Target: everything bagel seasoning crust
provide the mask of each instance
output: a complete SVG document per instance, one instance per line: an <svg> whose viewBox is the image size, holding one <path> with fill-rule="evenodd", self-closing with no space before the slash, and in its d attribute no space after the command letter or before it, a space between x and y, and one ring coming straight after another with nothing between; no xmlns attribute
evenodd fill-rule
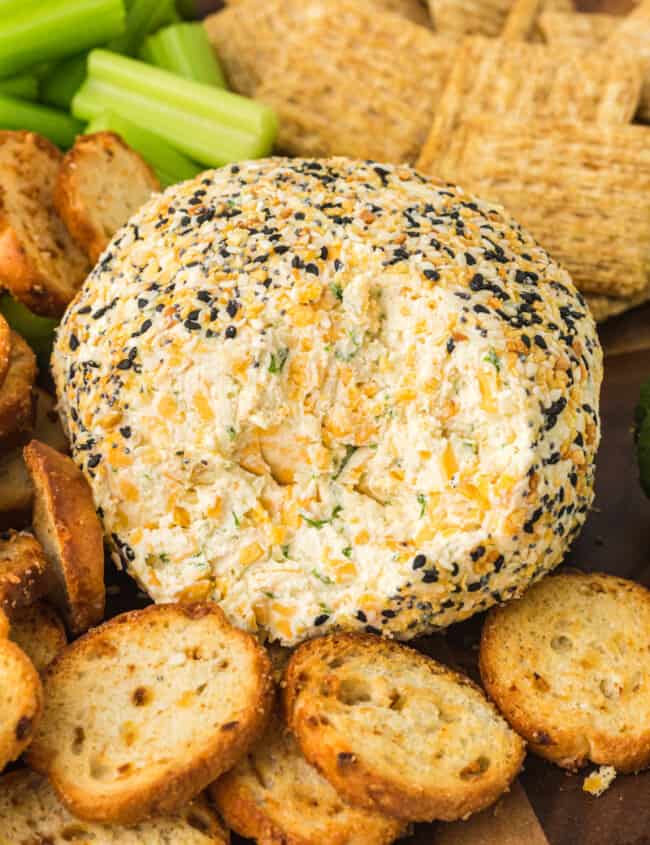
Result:
<svg viewBox="0 0 650 845"><path fill-rule="evenodd" d="M592 317L569 277L502 209L406 168L340 159L318 161L277 158L211 171L153 198L115 237L62 321L52 365L75 459L88 477L113 550L155 601L214 598L234 624L289 645L332 628L368 630L407 639L447 625L513 596L558 564L585 518L593 497L593 460L600 436L598 409L603 360Z"/></svg>

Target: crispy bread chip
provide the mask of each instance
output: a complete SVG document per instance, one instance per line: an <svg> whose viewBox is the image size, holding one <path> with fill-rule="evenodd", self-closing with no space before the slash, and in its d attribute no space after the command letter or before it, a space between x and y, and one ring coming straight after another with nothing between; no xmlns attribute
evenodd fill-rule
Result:
<svg viewBox="0 0 650 845"><path fill-rule="evenodd" d="M645 121L650 121L650 0L642 0L631 13L621 22L605 43L605 51L610 57L625 54L638 61L643 73L643 86L639 103L638 118Z"/></svg>
<svg viewBox="0 0 650 845"><path fill-rule="evenodd" d="M254 839L260 845L322 845L388 845L405 832L406 824L376 812L346 805L330 783L304 758L295 739L276 716L258 744L227 773L211 787L210 794L227 825L242 836Z"/></svg>
<svg viewBox="0 0 650 845"><path fill-rule="evenodd" d="M66 806L78 817L92 821L133 824L150 816L175 812L229 768L254 744L265 728L273 697L271 669L267 654L252 636L231 626L215 602L190 605L155 605L118 616L82 637L57 656L44 675L46 705L43 720L29 753L29 765L48 777Z"/></svg>
<svg viewBox="0 0 650 845"><path fill-rule="evenodd" d="M16 759L30 743L42 712L43 702L43 692L39 675L29 659L16 644L4 638L0 643L0 771L7 763Z"/></svg>
<svg viewBox="0 0 650 845"><path fill-rule="evenodd" d="M0 779L0 842L15 845L76 842L82 845L153 845L228 845L229 836L205 800L200 798L172 816L151 819L129 828L80 822L66 810L45 778L24 768Z"/></svg>
<svg viewBox="0 0 650 845"><path fill-rule="evenodd" d="M306 757L348 802L410 820L455 820L492 804L508 787L521 768L525 747L476 685L467 678L406 646L378 637L362 634L328 635L306 642L294 652L287 670L284 694L287 719Z"/></svg>
<svg viewBox="0 0 650 845"><path fill-rule="evenodd" d="M77 246L54 209L53 195L62 156L59 150L45 138L30 132L1 131L0 137L0 282L19 300L36 313L46 316L60 316L74 296L87 275L89 267L86 257Z"/></svg>
<svg viewBox="0 0 650 845"><path fill-rule="evenodd" d="M480 650L480 674L488 693L514 728L528 740L532 751L566 768L575 769L591 761L599 765L614 765L618 771L635 772L650 765L650 698L646 684L650 671L650 654L647 645L650 634L650 592L639 584L609 575L566 573L546 578L531 588L523 598L491 612L484 626Z"/></svg>
<svg viewBox="0 0 650 845"><path fill-rule="evenodd" d="M23 608L12 615L11 622L10 639L18 645L31 660L37 671L42 672L65 646L67 642L65 629L62 622L54 609L44 602L37 602L27 607Z"/></svg>
<svg viewBox="0 0 650 845"><path fill-rule="evenodd" d="M601 13L592 13L588 14L562 11L548 9L540 14L538 24L545 41L551 44L589 48L599 45L611 35L620 22L620 18L613 15Z"/></svg>
<svg viewBox="0 0 650 845"><path fill-rule="evenodd" d="M23 451L24 456L34 489L34 530L44 548L52 567L52 600L62 612L71 631L77 635L103 619L105 599L103 534L101 525L96 513L91 490L85 478L71 459L37 440L33 440Z"/></svg>
<svg viewBox="0 0 650 845"><path fill-rule="evenodd" d="M9 369L12 343L11 338L12 333L10 328L4 317L0 314L0 386L2 385Z"/></svg>
<svg viewBox="0 0 650 845"><path fill-rule="evenodd" d="M160 190L160 184L150 166L117 135L111 132L99 132L95 134L80 136L63 158L54 195L56 209L71 233L93 264L97 261L117 230L150 198L151 194Z"/></svg>
<svg viewBox="0 0 650 845"><path fill-rule="evenodd" d="M27 532L8 531L0 534L0 606L10 615L13 609L27 606L44 594L48 585L48 563L43 548L33 535Z"/></svg>
<svg viewBox="0 0 650 845"><path fill-rule="evenodd" d="M0 439L5 439L11 435L16 435L31 428L34 422L34 398L32 389L37 373L36 357L28 344L16 332L11 332L11 348L9 358L9 365L3 382L0 388Z"/></svg>

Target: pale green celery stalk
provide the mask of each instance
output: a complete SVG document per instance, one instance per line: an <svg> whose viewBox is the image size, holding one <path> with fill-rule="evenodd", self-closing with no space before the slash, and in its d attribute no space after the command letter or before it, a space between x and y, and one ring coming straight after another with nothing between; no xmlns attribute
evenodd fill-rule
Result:
<svg viewBox="0 0 650 845"><path fill-rule="evenodd" d="M0 94L0 129L25 130L36 132L48 138L60 147L67 148L73 144L76 136L82 132L83 125L68 114L42 105L29 102L18 98Z"/></svg>
<svg viewBox="0 0 650 845"><path fill-rule="evenodd" d="M217 90L211 86L185 79L160 68L156 68L138 61L97 49L92 51L89 57L89 78L121 87L131 92L155 99L172 106L181 108L194 115L226 124L243 131L269 137L275 134L277 123L273 110L264 104L224 90Z"/></svg>
<svg viewBox="0 0 650 845"><path fill-rule="evenodd" d="M193 178L202 170L198 165L172 147L159 136L129 120L107 111L92 120L86 128L86 133L105 131L112 131L120 135L126 143L142 156L154 170L163 187Z"/></svg>
<svg viewBox="0 0 650 845"><path fill-rule="evenodd" d="M38 80L33 74L24 74L0 80L0 94L4 94L17 97L28 100L36 100L38 96Z"/></svg>
<svg viewBox="0 0 650 845"><path fill-rule="evenodd" d="M46 369L48 365L56 328L58 321L53 319L41 317L34 314L26 307L8 294L1 294L0 299L0 312L4 317L11 328L23 337L29 344L38 356L39 364L42 369Z"/></svg>
<svg viewBox="0 0 650 845"><path fill-rule="evenodd" d="M65 57L111 40L124 32L125 14L123 0L50 0L38 3L28 0L20 9L3 13L0 6L0 77L15 75L35 64Z"/></svg>
<svg viewBox="0 0 650 845"><path fill-rule="evenodd" d="M215 54L203 26L198 23L182 23L169 26L148 37L141 48L140 57L148 62L185 78L222 88L226 88L225 79Z"/></svg>
<svg viewBox="0 0 650 845"><path fill-rule="evenodd" d="M275 136L277 124L274 112L265 105L213 87L183 79L163 70L100 50L94 50L89 57L89 76L73 101L73 112L79 119L90 120L107 110L145 126L182 152L204 165L219 166L233 161L262 157L270 152Z"/></svg>
<svg viewBox="0 0 650 845"><path fill-rule="evenodd" d="M62 61L53 68L51 72L42 79L40 85L40 99L45 102L68 110L75 95L85 80L86 74L87 52Z"/></svg>

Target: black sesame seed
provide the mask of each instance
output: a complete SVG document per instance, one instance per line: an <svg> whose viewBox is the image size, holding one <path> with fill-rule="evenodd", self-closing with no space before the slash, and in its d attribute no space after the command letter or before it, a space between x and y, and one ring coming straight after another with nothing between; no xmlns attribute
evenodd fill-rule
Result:
<svg viewBox="0 0 650 845"><path fill-rule="evenodd" d="M274 252L279 255L285 254L289 249L289 247L285 245L278 245L274 246Z"/></svg>
<svg viewBox="0 0 650 845"><path fill-rule="evenodd" d="M449 338L446 345L446 349L448 354L452 354L455 348L456 344L453 338Z"/></svg>
<svg viewBox="0 0 650 845"><path fill-rule="evenodd" d="M227 305L226 310L228 314L231 318L235 317L240 307L239 303L234 300L229 300Z"/></svg>
<svg viewBox="0 0 650 845"><path fill-rule="evenodd" d="M197 321L199 317L200 311L199 309L194 309L196 310L193 310L187 314L186 319L192 321Z"/></svg>
<svg viewBox="0 0 650 845"><path fill-rule="evenodd" d="M365 628L365 632L370 634L381 635L381 630L371 625L366 625Z"/></svg>
<svg viewBox="0 0 650 845"><path fill-rule="evenodd" d="M329 618L329 614L321 614L315 618L314 621L314 625L316 626L320 626L327 622Z"/></svg>
<svg viewBox="0 0 650 845"><path fill-rule="evenodd" d="M225 332L225 336L227 339L231 339L235 338L237 334L237 330L236 327L231 325L226 328Z"/></svg>
<svg viewBox="0 0 650 845"><path fill-rule="evenodd" d="M317 265L314 263L308 263L305 267L305 272L314 275L319 275L319 271Z"/></svg>
<svg viewBox="0 0 650 845"><path fill-rule="evenodd" d="M132 431L130 427L128 426L124 426L119 429L120 433L123 437L127 439L131 437L132 435Z"/></svg>
<svg viewBox="0 0 650 845"><path fill-rule="evenodd" d="M470 555L471 559L475 562L479 560L480 558L484 556L486 551L485 546L479 545L472 551Z"/></svg>
<svg viewBox="0 0 650 845"><path fill-rule="evenodd" d="M327 260L329 252L328 253L328 248L324 245L321 249L320 254L320 258L323 260Z"/></svg>
<svg viewBox="0 0 650 845"><path fill-rule="evenodd" d="M90 469L95 468L99 464L101 460L101 456L98 454L94 454L89 457L87 465Z"/></svg>
<svg viewBox="0 0 650 845"><path fill-rule="evenodd" d="M78 339L75 334L71 334L69 341L69 348L73 351L74 351L79 347L80 343Z"/></svg>
<svg viewBox="0 0 650 845"><path fill-rule="evenodd" d="M211 296L209 292L207 291L202 291L204 290L198 292L197 297L198 300L203 302L208 303L211 301Z"/></svg>
<svg viewBox="0 0 650 845"><path fill-rule="evenodd" d="M117 369L124 371L130 369L133 365L133 361L129 358L125 358L127 359L123 359L117 363Z"/></svg>
<svg viewBox="0 0 650 845"><path fill-rule="evenodd" d="M436 270L429 269L425 269L423 272L425 277L430 280L435 281L440 280L440 273Z"/></svg>
<svg viewBox="0 0 650 845"><path fill-rule="evenodd" d="M389 619L393 618L397 615L395 611L391 609L386 609L382 610L381 615L387 619Z"/></svg>
<svg viewBox="0 0 650 845"><path fill-rule="evenodd" d="M358 610L356 614L356 618L363 623L367 623L367 618L366 614L362 611Z"/></svg>
<svg viewBox="0 0 650 845"><path fill-rule="evenodd" d="M201 326L199 322L186 319L183 324L185 328L189 331L196 331L200 330Z"/></svg>
<svg viewBox="0 0 650 845"><path fill-rule="evenodd" d="M439 577L438 571L434 568L435 569L427 570L423 573L422 579L423 583L434 583L438 581Z"/></svg>
<svg viewBox="0 0 650 845"><path fill-rule="evenodd" d="M534 337L534 342L539 348L543 350L547 350L548 348L547 344L544 338L541 335L537 334Z"/></svg>
<svg viewBox="0 0 650 845"><path fill-rule="evenodd" d="M343 266L343 264L338 258L334 260L334 269L337 271L341 270Z"/></svg>
<svg viewBox="0 0 650 845"><path fill-rule="evenodd" d="M426 556L423 554L417 554L413 560L412 565L412 569L415 570L419 569L425 566L426 562Z"/></svg>

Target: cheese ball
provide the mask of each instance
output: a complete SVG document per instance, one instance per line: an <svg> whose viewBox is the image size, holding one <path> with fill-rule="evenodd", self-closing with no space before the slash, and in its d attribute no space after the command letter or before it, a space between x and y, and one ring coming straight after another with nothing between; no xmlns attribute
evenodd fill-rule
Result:
<svg viewBox="0 0 650 845"><path fill-rule="evenodd" d="M407 168L345 159L311 160L273 158L214 170L156 196L116 235L63 319L52 358L60 405L75 459L88 477L114 555L156 601L215 599L235 625L289 645L331 629L359 629L405 639L433 631L519 594L559 563L584 521L593 498L594 457L599 440L599 396L603 360L592 317L567 273L499 207Z"/></svg>

